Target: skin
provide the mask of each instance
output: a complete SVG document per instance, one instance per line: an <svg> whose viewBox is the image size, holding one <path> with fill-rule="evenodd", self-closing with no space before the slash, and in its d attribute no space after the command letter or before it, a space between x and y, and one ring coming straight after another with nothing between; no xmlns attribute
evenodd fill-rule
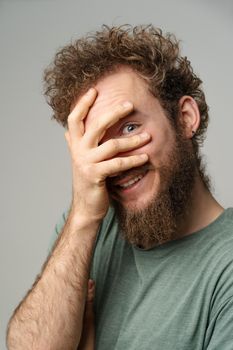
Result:
<svg viewBox="0 0 233 350"><path fill-rule="evenodd" d="M16 309L9 322L7 334L7 344L9 349L63 350L76 349L79 345L84 327L83 323L91 261L97 233L99 226L109 207L109 198L105 182L107 177L126 170L143 165L148 159L147 154L135 155L124 157L117 157L117 154L135 149L149 141L149 135L136 135L126 139L110 140L99 145L99 141L107 129L131 112L133 108L132 103L127 105L121 104L115 105L102 119L96 118L98 125L95 120L85 130L84 121L97 96L97 90L93 89L81 97L68 117L68 130L65 135L70 151L73 177L72 186L73 192L71 205L68 217L64 227L50 255L44 265L41 273L25 297Z"/></svg>
<svg viewBox="0 0 233 350"><path fill-rule="evenodd" d="M162 182L157 170L160 166L167 158L174 144L174 132L162 107L158 100L149 91L147 83L138 76L131 68L125 67L121 67L117 72L106 77L99 81L95 87L98 92L98 95L94 104L90 110L85 121L85 128L88 128L99 115L101 117L116 104L126 101L132 102L134 109L131 113L124 118L120 120L107 130L100 141L105 142L111 139L123 138L127 138L131 135L136 135L142 132L146 132L150 134L151 138L146 144L131 151L118 154L125 157L143 153L147 154L152 168L133 191L119 191L117 198L125 207L129 209L133 208L142 209L148 204L151 199L158 191ZM180 231L184 235L190 234L206 226L220 215L224 209L213 197L211 193L205 188L199 176L197 174L195 185L190 214L180 224ZM193 136L192 131L198 129L200 122L200 116L197 104L193 98L189 96L184 96L179 100L180 114L180 122L183 126L184 137L191 142ZM119 183L125 183L135 175L129 175ZM128 124L135 124L134 128L129 133ZM143 199L141 194L143 191Z"/></svg>
<svg viewBox="0 0 233 350"><path fill-rule="evenodd" d="M129 152L125 152L122 155L126 156L143 152L148 154L150 162L154 168L150 170L141 184L129 193L120 191L117 200L121 202L126 208L143 209L158 190L161 182L159 174L156 170L166 158L172 148L174 140L174 133L162 108L158 100L153 97L148 91L146 83L141 79L131 69L123 67L117 74L113 74L97 83L95 87L98 92L98 96L85 121L85 126L87 129L97 115L103 114L115 104L120 103L125 100L132 101L134 108L134 112L130 114L107 130L101 141L103 142L120 137L124 138L130 135L135 135L141 132L148 132L151 136L150 142L140 147ZM192 200L191 213L184 221L180 223L180 232L185 236L197 231L208 225L218 217L224 209L213 197L211 193L205 188L199 176L197 176ZM193 138L192 130L197 130L200 122L200 117L198 107L195 101L189 96L183 96L179 102L181 112L180 121L184 127L184 134L187 139ZM94 326L90 319L84 322L87 330L90 329L89 340L94 336L90 333ZM135 175L129 175L119 183L125 183Z"/></svg>
<svg viewBox="0 0 233 350"><path fill-rule="evenodd" d="M143 146L120 155L126 156L144 153L148 154L150 162L155 169L160 166L161 162L167 157L174 141L174 136L167 118L158 101L149 93L147 85L143 80L139 78L137 74L128 69L122 69L119 73L113 74L96 84L95 88L98 90L98 96L86 119L85 127L88 128L90 124L96 119L96 115L102 116L113 106L128 100L134 105L134 110L127 116L119 121L107 130L101 141L105 142L111 139L123 138L127 138L131 135L137 135L142 132L146 132L151 135L150 141ZM141 185L131 193L124 194L122 191L118 191L119 199L124 206L128 208L135 206L142 208L148 203L160 185L160 179L157 170L150 170L143 180L143 190L146 189L142 198L140 194L142 190ZM130 132L126 129L128 124L134 125L135 129ZM122 183L126 183L133 176L127 176Z"/></svg>
<svg viewBox="0 0 233 350"><path fill-rule="evenodd" d="M73 181L73 194L69 217L50 256L45 264L41 274L14 313L9 324L7 340L9 349L37 349L63 350L76 349L83 338L89 339L90 347L85 350L94 348L94 333L93 316L85 318L87 308L88 282L92 255L98 228L107 211L110 201L105 179L117 179L116 175L122 174L126 171L140 167L149 162L153 167L133 190L118 193L118 199L127 208L144 208L162 184L159 174L156 170L169 154L174 141L174 135L159 101L150 94L145 83L130 68L122 67L117 73L109 75L97 83L95 87L79 99L68 117L68 130L65 134L71 157ZM220 215L223 209L203 186L201 179L197 176L191 208L186 218L179 226L185 236L206 226ZM179 101L181 122L184 126L184 136L191 141L192 130L197 130L200 120L198 108L194 100L190 96L185 96ZM125 126L127 122L138 123L134 132L125 132ZM124 181L128 181L130 177L128 174Z"/></svg>
<svg viewBox="0 0 233 350"><path fill-rule="evenodd" d="M83 326L82 336L78 347L78 350L93 350L94 348L95 335L94 318L93 304L94 300L95 290L95 283L92 279L88 281L88 286L86 303L84 315Z"/></svg>

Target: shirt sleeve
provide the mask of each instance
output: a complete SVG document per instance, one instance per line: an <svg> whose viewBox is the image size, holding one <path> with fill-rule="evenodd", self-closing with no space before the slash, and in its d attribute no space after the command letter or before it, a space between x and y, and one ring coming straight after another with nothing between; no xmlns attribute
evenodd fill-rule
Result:
<svg viewBox="0 0 233 350"><path fill-rule="evenodd" d="M210 350L233 350L233 296L225 301L219 308L210 322L207 330L208 338L208 345L203 349Z"/></svg>

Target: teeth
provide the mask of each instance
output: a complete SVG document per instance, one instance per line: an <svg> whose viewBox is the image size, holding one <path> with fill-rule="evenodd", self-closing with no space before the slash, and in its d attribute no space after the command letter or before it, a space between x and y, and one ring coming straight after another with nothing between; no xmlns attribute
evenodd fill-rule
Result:
<svg viewBox="0 0 233 350"><path fill-rule="evenodd" d="M127 183L120 185L120 187L125 188L129 187L130 186L136 182L142 179L143 177L143 175L140 175L128 181Z"/></svg>

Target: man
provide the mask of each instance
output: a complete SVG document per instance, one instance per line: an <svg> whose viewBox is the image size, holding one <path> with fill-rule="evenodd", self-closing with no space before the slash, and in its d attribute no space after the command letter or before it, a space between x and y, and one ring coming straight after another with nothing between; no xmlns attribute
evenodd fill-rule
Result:
<svg viewBox="0 0 233 350"><path fill-rule="evenodd" d="M179 350L190 349L227 350L233 348L233 210L223 208L211 195L210 182L202 162L199 148L202 143L208 123L208 109L201 86L201 80L194 74L187 57L181 57L178 42L171 34L164 35L152 26L132 28L128 26L108 28L104 26L102 30L66 46L56 55L54 63L45 73L47 99L54 111L54 118L68 129L65 134L72 160L73 188L72 204L55 230L59 237L38 279L16 310L9 324L8 343L10 349L75 349L84 340L93 340L92 312L83 320L88 285L93 294L93 284L88 278L95 280L95 349L146 349Z"/></svg>

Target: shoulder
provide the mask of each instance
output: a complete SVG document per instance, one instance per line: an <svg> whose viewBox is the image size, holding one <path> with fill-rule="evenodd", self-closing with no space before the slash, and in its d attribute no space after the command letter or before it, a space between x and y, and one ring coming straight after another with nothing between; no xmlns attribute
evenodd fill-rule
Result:
<svg viewBox="0 0 233 350"><path fill-rule="evenodd" d="M92 276L96 281L97 276L104 275L107 273L108 268L118 260L117 256L121 255L123 248L124 250L125 241L120 233L117 219L115 211L111 206L107 213L100 226L96 241L95 247L93 255L92 268Z"/></svg>
<svg viewBox="0 0 233 350"><path fill-rule="evenodd" d="M211 276L214 276L214 282L212 300L212 307L215 312L227 301L233 298L233 208L229 208L225 210L225 211L221 219L218 224L218 232L213 235L213 239L210 240L209 249L209 261L211 269Z"/></svg>
<svg viewBox="0 0 233 350"><path fill-rule="evenodd" d="M101 251L101 255L102 257L104 253L109 255L113 249L118 243L119 245L119 231L118 224L116 216L115 211L112 207L109 207L109 209L99 228L99 231L97 235L94 253L96 257Z"/></svg>
<svg viewBox="0 0 233 350"><path fill-rule="evenodd" d="M107 241L105 240L108 238L113 239L113 236L115 236L111 233L115 232L115 234L118 230L118 225L116 217L115 210L110 206L106 215L102 221L102 222L99 228L99 232L97 237L96 246L98 243L98 245L102 244ZM110 236L111 234L111 238Z"/></svg>
<svg viewBox="0 0 233 350"><path fill-rule="evenodd" d="M213 230L213 237L212 244L213 244L215 248L216 258L218 257L224 261L226 262L229 261L233 261L233 208L229 208L224 211L224 212L221 217L218 221L217 225L214 225Z"/></svg>

